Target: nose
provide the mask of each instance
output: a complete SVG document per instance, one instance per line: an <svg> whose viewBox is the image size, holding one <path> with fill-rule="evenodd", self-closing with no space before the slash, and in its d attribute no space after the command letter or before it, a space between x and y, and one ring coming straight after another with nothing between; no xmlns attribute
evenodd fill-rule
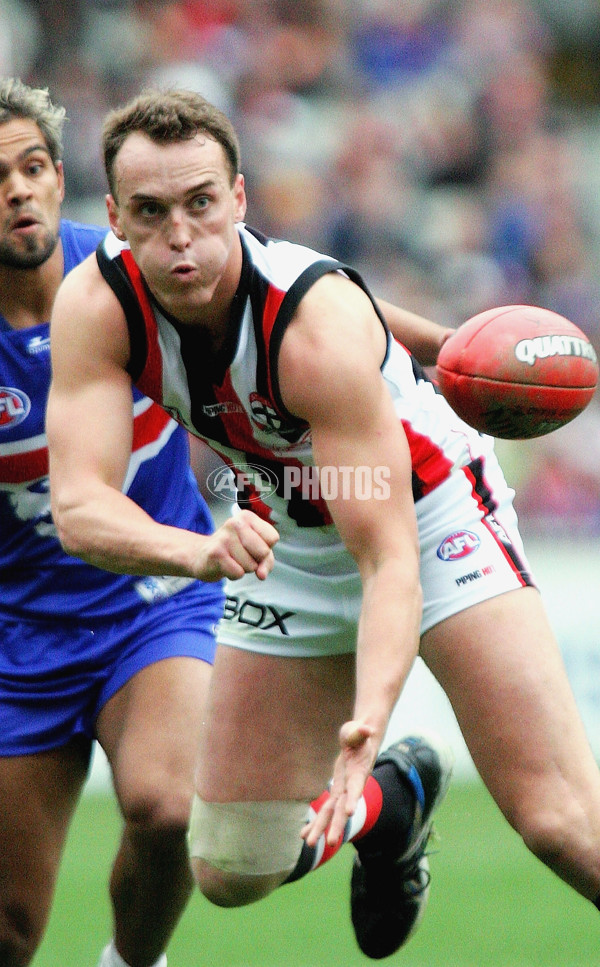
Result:
<svg viewBox="0 0 600 967"><path fill-rule="evenodd" d="M18 170L13 170L4 181L4 189L8 203L13 206L18 206L24 201L32 197L32 189L29 180Z"/></svg>
<svg viewBox="0 0 600 967"><path fill-rule="evenodd" d="M169 246L176 251L183 251L191 244L191 234L188 222L184 212L177 210L172 210L168 221L167 234Z"/></svg>

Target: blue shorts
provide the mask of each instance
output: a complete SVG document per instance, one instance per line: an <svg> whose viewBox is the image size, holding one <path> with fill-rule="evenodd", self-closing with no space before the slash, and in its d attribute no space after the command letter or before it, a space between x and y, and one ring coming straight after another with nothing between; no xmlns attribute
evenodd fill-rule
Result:
<svg viewBox="0 0 600 967"><path fill-rule="evenodd" d="M141 669L162 659L181 656L194 657L212 664L215 650L215 628L223 612L223 592L220 585L201 585L194 583L170 597L142 607L117 621L95 619L90 622L17 619L0 614L0 756L28 755L62 746L76 736L95 737L95 724L100 711L109 699Z"/></svg>

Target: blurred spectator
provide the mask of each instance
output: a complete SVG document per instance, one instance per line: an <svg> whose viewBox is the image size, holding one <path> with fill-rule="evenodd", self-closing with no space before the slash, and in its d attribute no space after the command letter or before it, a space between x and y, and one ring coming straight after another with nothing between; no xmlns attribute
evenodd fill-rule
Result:
<svg viewBox="0 0 600 967"><path fill-rule="evenodd" d="M30 6L16 0L0 0L0 73L4 76L19 74L25 77L33 67L41 42L42 32L35 12Z"/></svg>
<svg viewBox="0 0 600 967"><path fill-rule="evenodd" d="M103 118L111 105L110 88L93 62L78 54L70 60L68 71L53 72L49 86L54 97L66 107L68 122L65 126L64 134L66 194L72 207L75 198L83 201L104 196L106 190L106 182L102 165L100 143Z"/></svg>
<svg viewBox="0 0 600 967"><path fill-rule="evenodd" d="M361 105L349 121L344 132L340 132L339 145L332 159L330 178L333 204L325 216L328 220L327 245L338 258L350 262L381 258L391 254L399 259L410 249L418 193L402 154L402 147L395 125L381 117L367 105Z"/></svg>
<svg viewBox="0 0 600 967"><path fill-rule="evenodd" d="M590 536L600 533L600 405L596 399L574 421L559 430L521 446L527 454L527 467L520 483L515 504L519 517L526 528L543 536L571 538L578 533Z"/></svg>
<svg viewBox="0 0 600 967"><path fill-rule="evenodd" d="M38 74L64 69L77 54L82 51L82 29L84 13L84 5L82 0L63 0L59 3L49 2L42 0L29 0L29 3L20 3L21 14L25 11L34 12L40 28L34 69ZM23 70L19 68L22 75Z"/></svg>
<svg viewBox="0 0 600 967"><path fill-rule="evenodd" d="M448 19L444 14L447 5L435 0L405 0L401 3L396 0L359 0L351 36L352 61L361 77L372 87L399 87L415 78L434 70L448 43Z"/></svg>

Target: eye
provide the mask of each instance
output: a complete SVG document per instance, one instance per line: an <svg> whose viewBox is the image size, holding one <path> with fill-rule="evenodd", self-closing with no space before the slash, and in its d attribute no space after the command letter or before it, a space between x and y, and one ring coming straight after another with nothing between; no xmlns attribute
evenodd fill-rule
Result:
<svg viewBox="0 0 600 967"><path fill-rule="evenodd" d="M161 207L159 203L149 199L148 201L140 202L138 209L139 214L146 218L151 218L155 217L161 213Z"/></svg>
<svg viewBox="0 0 600 967"><path fill-rule="evenodd" d="M45 162L41 160L31 160L27 163L26 168L26 174L29 176L34 177L41 173L45 170L46 166Z"/></svg>

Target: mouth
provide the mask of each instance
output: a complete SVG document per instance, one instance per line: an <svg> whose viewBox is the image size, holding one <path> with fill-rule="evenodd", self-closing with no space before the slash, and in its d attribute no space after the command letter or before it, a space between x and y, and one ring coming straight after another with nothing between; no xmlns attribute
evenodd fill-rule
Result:
<svg viewBox="0 0 600 967"><path fill-rule="evenodd" d="M23 214L13 220L10 227L12 231L17 231L23 233L30 231L38 227L40 223L34 216Z"/></svg>
<svg viewBox="0 0 600 967"><path fill-rule="evenodd" d="M196 271L196 266L189 262L182 262L171 267L170 272L171 276L181 279L185 279L191 277Z"/></svg>

